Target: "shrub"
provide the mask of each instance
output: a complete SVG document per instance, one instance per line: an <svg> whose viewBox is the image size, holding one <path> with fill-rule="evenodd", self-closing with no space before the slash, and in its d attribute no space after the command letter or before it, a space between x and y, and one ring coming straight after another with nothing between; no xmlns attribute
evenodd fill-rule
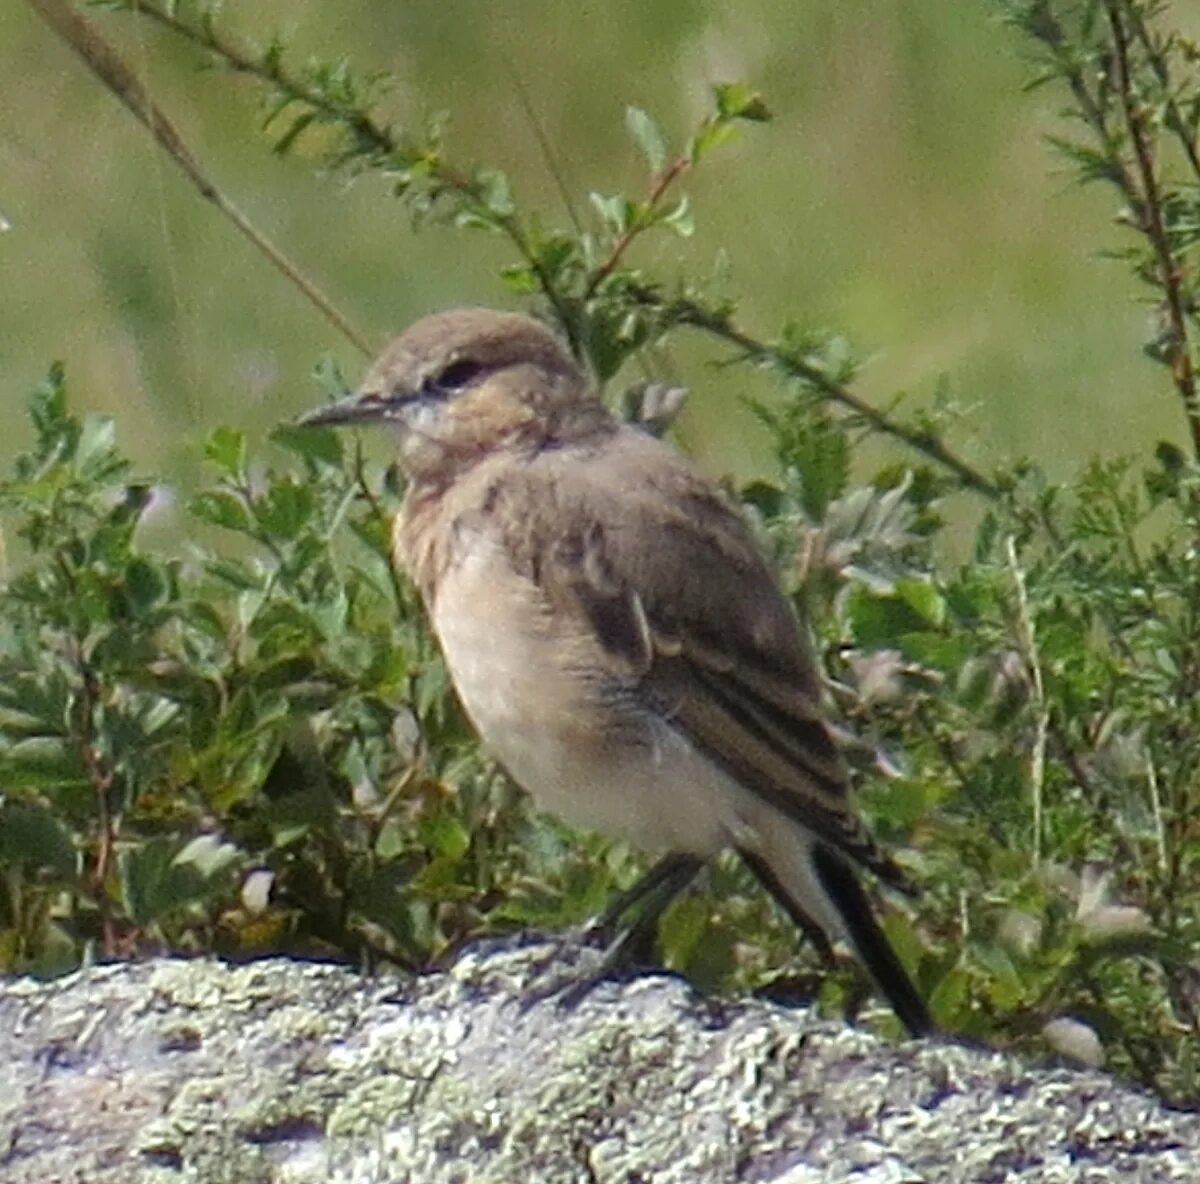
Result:
<svg viewBox="0 0 1200 1184"><path fill-rule="evenodd" d="M773 372L786 397L757 411L772 435L779 475L739 490L818 641L875 829L903 851L924 894L885 921L947 1030L1001 1044L1098 1059L1182 1102L1200 1099L1197 1063L1200 816L1200 412L1195 377L1200 199L1200 54L1147 2L1025 0L994 5L1034 51L1040 83L1061 86L1080 135L1057 143L1087 179L1116 187L1131 234L1127 260L1159 313L1148 349L1181 404L1190 447L1089 463L1075 480L1055 485L1028 462L988 474L963 459L946 437L952 408L937 405L902 419L856 394L854 361L842 340L789 327L767 340L744 328L731 301L686 281L670 289L634 262L642 237L694 232L683 183L725 139L769 114L761 97L738 84L716 88L712 112L676 151L641 110L627 120L649 166L644 196L592 195L593 223L569 232L520 207L501 173L448 162L436 126L399 133L371 117L371 91L344 64L292 67L282 44L258 52L229 38L209 5L112 4L165 25L217 63L260 79L283 152L320 125L336 136L332 167L382 174L412 217L502 237L513 252L502 279L555 323L604 384L634 355L680 332L702 333L730 347L732 363ZM92 958L156 951L286 952L415 969L437 961L477 934L581 921L636 872L637 856L532 814L479 753L457 713L411 594L386 558L397 480L330 434L279 428L268 460L231 427L213 431L205 450L212 480L188 502L187 550L172 556L145 544L141 526L169 496L160 478L133 475L108 420L72 416L58 369L30 402L36 440L0 491L17 559L0 600L0 966L48 975ZM662 957L706 986L817 992L827 1005L855 1009L865 987L852 965L826 976L734 864L717 865L705 891L677 901L662 924ZM944 559L944 507L978 506L968 559ZM863 479L856 445L865 434L897 445L889 464ZM109 72L106 80L149 122L150 99ZM644 388L616 396L630 414L657 422Z"/></svg>

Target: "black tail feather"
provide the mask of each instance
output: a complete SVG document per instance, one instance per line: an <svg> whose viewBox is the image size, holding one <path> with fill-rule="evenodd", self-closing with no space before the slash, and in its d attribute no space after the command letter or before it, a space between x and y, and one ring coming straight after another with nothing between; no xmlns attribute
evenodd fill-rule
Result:
<svg viewBox="0 0 1200 1184"><path fill-rule="evenodd" d="M852 947L900 1020L914 1038L929 1034L935 1029L926 1003L909 976L875 918L871 903L854 870L839 855L817 842L811 849L814 871L840 916Z"/></svg>

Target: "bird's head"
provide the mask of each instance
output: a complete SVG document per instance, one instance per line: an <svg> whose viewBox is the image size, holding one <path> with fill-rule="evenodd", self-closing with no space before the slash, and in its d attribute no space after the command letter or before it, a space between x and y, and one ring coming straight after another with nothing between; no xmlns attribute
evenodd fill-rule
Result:
<svg viewBox="0 0 1200 1184"><path fill-rule="evenodd" d="M356 394L308 413L300 422L307 425L384 424L397 436L401 468L417 480L450 476L497 449L539 447L556 440L574 439L610 420L585 376L555 335L539 322L522 315L479 308L462 308L434 314L417 321L395 339L373 365Z"/></svg>

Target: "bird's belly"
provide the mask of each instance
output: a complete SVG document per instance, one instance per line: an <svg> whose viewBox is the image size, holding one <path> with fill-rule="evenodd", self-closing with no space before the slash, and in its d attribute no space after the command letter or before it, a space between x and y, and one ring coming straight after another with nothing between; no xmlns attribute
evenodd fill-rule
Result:
<svg viewBox="0 0 1200 1184"><path fill-rule="evenodd" d="M505 568L488 549L476 549L439 588L432 620L459 698L485 745L541 807L575 824L629 840L637 846L711 854L731 842L725 823L738 788L666 720L638 702L635 688L614 694L616 675L601 669L585 626L554 619L534 588Z"/></svg>

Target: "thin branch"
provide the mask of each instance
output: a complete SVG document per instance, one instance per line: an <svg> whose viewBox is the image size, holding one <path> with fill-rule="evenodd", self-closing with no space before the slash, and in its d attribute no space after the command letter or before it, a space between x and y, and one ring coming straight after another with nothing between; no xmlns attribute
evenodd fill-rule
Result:
<svg viewBox="0 0 1200 1184"><path fill-rule="evenodd" d="M1112 810L1106 794L1089 772L1075 749L1061 720L1051 713L1048 720L1048 739L1055 746L1056 755L1079 789L1085 796L1099 817ZM1123 833L1116 833L1112 837L1122 861L1132 868L1141 862L1140 848Z"/></svg>
<svg viewBox="0 0 1200 1184"><path fill-rule="evenodd" d="M1032 859L1035 869L1041 862L1045 760L1049 715L1035 633L1027 595L1024 574L1020 568L1014 539L1010 534L1005 541L1006 558L1013 580L1016 597L1018 641L1030 680L1032 705L1034 713L1034 740L1030 756L1030 781L1033 812L1033 846Z"/></svg>
<svg viewBox="0 0 1200 1184"><path fill-rule="evenodd" d="M1146 773L1154 827L1156 850L1159 872L1165 878L1169 871L1169 845L1157 773L1152 749L1148 745L1146 756Z"/></svg>
<svg viewBox="0 0 1200 1184"><path fill-rule="evenodd" d="M94 865L89 876L93 897L100 917L104 952L109 957L117 955L117 933L108 881L113 869L120 824L111 807L110 798L115 778L113 770L105 764L97 748L95 713L99 695L94 673L84 657L82 639L71 637L71 657L80 681L80 695L71 703L69 734L84 767L94 796L98 834ZM63 564L73 595L77 587L73 572Z"/></svg>
<svg viewBox="0 0 1200 1184"><path fill-rule="evenodd" d="M612 274L631 245L649 226L651 216L672 184L689 168L692 162L687 156L679 156L656 176L645 204L643 217L636 219L614 243L608 255L598 266L588 281L583 298L585 302L593 295L607 277Z"/></svg>
<svg viewBox="0 0 1200 1184"><path fill-rule="evenodd" d="M1195 136L1190 131L1177 103L1170 93L1170 74L1167 66L1165 54L1156 46L1140 11L1132 7L1128 13L1129 20L1164 93L1164 124L1176 135L1196 181L1200 183L1200 147Z"/></svg>
<svg viewBox="0 0 1200 1184"><path fill-rule="evenodd" d="M1078 57L1064 48L1067 42L1066 34L1047 3L1037 5L1035 17L1022 26L1027 33L1045 46L1058 73L1066 83L1085 124L1092 130L1104 151L1106 170L1103 176L1117 187L1140 223L1144 218L1141 195L1132 173L1128 169L1115 146L1116 135L1110 126L1106 105L1089 89L1089 77Z"/></svg>
<svg viewBox="0 0 1200 1184"><path fill-rule="evenodd" d="M237 227L240 232L353 344L367 356L374 352L366 340L323 292L224 195L206 174L176 128L114 48L102 38L90 23L64 0L29 0L30 4L67 45L71 47L100 80L151 133L158 144L176 163L204 199L210 202Z"/></svg>
<svg viewBox="0 0 1200 1184"><path fill-rule="evenodd" d="M263 60L253 55L247 47L224 35L208 20L199 29L178 18L172 4L164 4L156 0L133 0L129 11L158 23L175 35L216 55L227 68L269 82L292 101L305 104L326 117L346 125L357 137L383 154L393 153L397 146L394 136L363 111L334 104L322 92L283 70L277 60Z"/></svg>
<svg viewBox="0 0 1200 1184"><path fill-rule="evenodd" d="M153 20L177 36L219 58L226 67L269 84L290 101L306 105L330 123L338 124L383 160L401 156L401 143L394 132L360 109L333 102L325 93L285 70L277 56L256 57L248 48L222 33L208 21L199 29L178 18L173 9L158 0L140 0L130 12ZM444 164L439 158L432 156L422 162L443 192L451 193L509 238L521 258L531 267L576 355L582 350L579 328L571 303L558 289L554 279L532 246L529 237L515 213L502 214L490 208L476 180ZM61 0L29 0L33 3L61 3Z"/></svg>
<svg viewBox="0 0 1200 1184"><path fill-rule="evenodd" d="M1174 384L1182 400L1195 456L1200 459L1200 398L1197 394L1195 370L1188 338L1182 268L1172 252L1162 218L1161 196L1146 126L1146 112L1133 96L1129 58L1130 34L1122 20L1125 13L1135 25L1134 33L1147 47L1149 60L1163 86L1167 85L1167 72L1141 20L1125 0L1104 0L1111 37L1109 58L1093 93L1081 59L1066 49L1069 40L1047 3L1040 3L1021 27L1046 47L1056 70L1068 86L1080 115L1096 136L1104 158L1104 169L1098 173L1118 188L1130 210L1134 226L1147 238L1154 254L1167 317L1170 342L1169 360ZM1123 160L1106 108L1109 81L1119 97L1125 129L1133 145L1136 171ZM1200 170L1200 160L1176 108L1175 127L1194 170ZM1168 109L1168 126L1173 119Z"/></svg>
<svg viewBox="0 0 1200 1184"><path fill-rule="evenodd" d="M1112 37L1116 86L1121 100L1126 126L1133 145L1143 196L1141 229L1149 240L1157 261L1170 335L1170 365L1173 380L1183 402L1195 458L1200 460L1200 405L1188 331L1182 268L1172 249L1162 217L1162 199L1150 142L1145 128L1146 111L1132 93L1129 57L1129 37L1122 21L1120 0L1107 0L1106 5Z"/></svg>
<svg viewBox="0 0 1200 1184"><path fill-rule="evenodd" d="M728 316L703 307L694 301L683 299L665 301L651 289L633 289L632 295L643 305L658 310L668 321L693 327L739 348L749 360L769 364L812 386L833 403L856 415L881 435L896 439L953 473L963 486L993 501L1001 500L1004 489L961 458L932 433L907 426L872 406L842 383L832 378L819 368L786 351L754 338L734 325Z"/></svg>
<svg viewBox="0 0 1200 1184"><path fill-rule="evenodd" d="M356 433L353 470L355 483L359 493L367 503L376 521L384 526L390 540L392 524L392 516L387 513L378 497L372 489L366 475L366 458L361 433ZM386 565L388 572L396 608L402 615L409 609L409 600L405 590L405 586L394 562L389 555Z"/></svg>

